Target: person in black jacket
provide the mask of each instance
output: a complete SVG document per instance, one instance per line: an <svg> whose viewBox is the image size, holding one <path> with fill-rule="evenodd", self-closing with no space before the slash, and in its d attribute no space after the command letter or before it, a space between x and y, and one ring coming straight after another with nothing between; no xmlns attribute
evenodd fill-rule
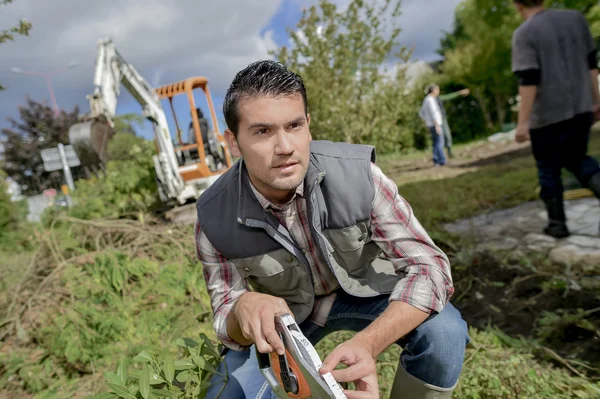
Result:
<svg viewBox="0 0 600 399"><path fill-rule="evenodd" d="M587 155L590 128L598 119L600 111L600 95L598 84L597 50L585 17L579 11L566 9L545 9L542 0L514 0L515 6L525 21L512 35L512 69L519 79L519 93L521 100L515 138L517 142L523 142L530 139L532 151L537 164L539 183L541 187L540 196L546 206L549 222L543 232L556 238L566 237L570 234L567 227L563 201L563 186L561 180L561 169L565 168L572 172L584 187L589 187L600 199L600 166L597 160Z"/></svg>

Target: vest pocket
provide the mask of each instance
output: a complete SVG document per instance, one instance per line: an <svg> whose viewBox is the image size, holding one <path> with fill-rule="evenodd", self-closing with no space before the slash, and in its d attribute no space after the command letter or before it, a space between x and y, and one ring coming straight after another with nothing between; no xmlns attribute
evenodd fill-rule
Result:
<svg viewBox="0 0 600 399"><path fill-rule="evenodd" d="M282 249L265 254L247 258L232 260L242 277L246 279L251 289L254 291L276 296L290 298L298 295L298 290L307 290L304 285L309 281L308 275L297 259L288 252Z"/></svg>
<svg viewBox="0 0 600 399"><path fill-rule="evenodd" d="M328 239L331 253L337 265L345 269L349 276L358 279L365 279L370 273L371 264L377 257L381 250L376 244L371 241L371 234L367 222L360 222L355 225L339 229L326 230L324 233Z"/></svg>

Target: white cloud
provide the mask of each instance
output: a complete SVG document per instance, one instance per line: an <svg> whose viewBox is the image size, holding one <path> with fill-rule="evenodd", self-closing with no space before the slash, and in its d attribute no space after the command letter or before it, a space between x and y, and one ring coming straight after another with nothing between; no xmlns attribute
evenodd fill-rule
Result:
<svg viewBox="0 0 600 399"><path fill-rule="evenodd" d="M69 110L77 103L83 112L89 111L85 95L94 91L92 86L97 39L111 37L124 58L129 62L153 85L160 85L198 75L208 76L212 93L223 94L235 73L251 62L261 58L269 58L268 51L276 47L270 33L259 35L280 5L278 0L255 0L248 2L233 0L220 0L211 2L192 0L106 0L99 2L83 0L55 0L49 1L19 0L0 9L0 27L13 26L22 16L32 22L33 28L29 37L16 37L15 41L2 44L0 62L0 81L8 89L0 94L0 127L7 126L6 115L15 115L18 105L25 102L24 98L27 94L36 99L49 99L48 91L42 78L11 74L10 67L16 66L26 70L41 72L59 69L72 60L79 61L79 67L55 75L52 80L59 106ZM122 102L128 103L133 100L125 95Z"/></svg>

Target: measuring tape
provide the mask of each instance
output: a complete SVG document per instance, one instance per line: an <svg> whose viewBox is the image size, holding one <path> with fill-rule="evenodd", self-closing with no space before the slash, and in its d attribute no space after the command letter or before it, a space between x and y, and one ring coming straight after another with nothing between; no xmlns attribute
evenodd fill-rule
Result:
<svg viewBox="0 0 600 399"><path fill-rule="evenodd" d="M278 397L282 399L347 399L340 384L334 379L330 372L322 375L319 371L322 365L321 359L314 347L304 335L291 315L286 313L275 317L275 327L283 342L286 350L284 355L279 355L275 352L264 354L256 351L259 367L261 372Z"/></svg>

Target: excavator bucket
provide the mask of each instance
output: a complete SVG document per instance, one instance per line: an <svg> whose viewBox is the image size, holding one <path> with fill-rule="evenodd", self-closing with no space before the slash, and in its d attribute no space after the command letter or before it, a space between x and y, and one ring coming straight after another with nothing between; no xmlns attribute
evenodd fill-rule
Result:
<svg viewBox="0 0 600 399"><path fill-rule="evenodd" d="M105 165L108 161L108 155L107 153L109 140L111 139L115 132L105 119L94 119L73 125L69 128L69 140L80 160L82 166L87 167Z"/></svg>

